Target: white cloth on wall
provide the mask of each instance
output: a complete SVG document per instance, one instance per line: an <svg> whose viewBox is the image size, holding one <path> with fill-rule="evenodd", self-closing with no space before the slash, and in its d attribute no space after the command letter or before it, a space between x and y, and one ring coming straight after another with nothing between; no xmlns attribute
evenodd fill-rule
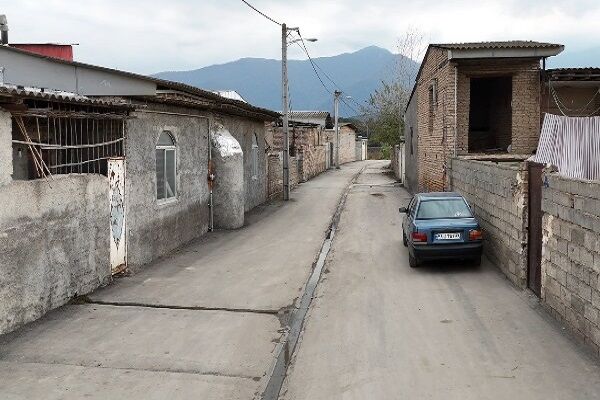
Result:
<svg viewBox="0 0 600 400"><path fill-rule="evenodd" d="M600 117L571 117L545 114L539 143L536 154L528 160L540 163L555 165L561 175L572 178L591 180L600 180Z"/></svg>

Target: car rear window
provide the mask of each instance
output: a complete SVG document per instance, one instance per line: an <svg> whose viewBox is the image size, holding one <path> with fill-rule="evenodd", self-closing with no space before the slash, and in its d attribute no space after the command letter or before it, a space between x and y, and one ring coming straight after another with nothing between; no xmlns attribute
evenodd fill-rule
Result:
<svg viewBox="0 0 600 400"><path fill-rule="evenodd" d="M451 198L447 199L425 200L421 201L417 213L416 219L435 219L468 218L472 217L472 213L464 200L460 198Z"/></svg>

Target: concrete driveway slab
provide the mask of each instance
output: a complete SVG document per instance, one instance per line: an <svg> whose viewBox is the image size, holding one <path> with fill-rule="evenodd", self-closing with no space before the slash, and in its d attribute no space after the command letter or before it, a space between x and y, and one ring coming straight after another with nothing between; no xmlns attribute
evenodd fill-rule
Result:
<svg viewBox="0 0 600 400"><path fill-rule="evenodd" d="M204 375L217 375L261 379L265 374L271 363L276 345L281 339L279 320L275 316L252 313L236 313L216 311L203 311L93 305L77 305L64 307L20 331L3 337L0 342L0 360L7 362L76 365L92 367L194 373Z"/></svg>
<svg viewBox="0 0 600 400"><path fill-rule="evenodd" d="M0 397L4 400L26 400L39 399L50 400L77 399L103 400L107 399L182 400L194 399L213 400L244 400L256 398L260 389L260 383L251 379L190 374L90 367L67 365L0 362Z"/></svg>
<svg viewBox="0 0 600 400"><path fill-rule="evenodd" d="M116 283L89 296L92 301L228 309L243 309L276 311L291 306L300 294L315 261L339 198L351 179L362 167L361 162L342 166L341 170L331 170L300 186L292 192L292 199L283 206L280 202L262 207L249 216L248 225L240 230L207 234L205 239L191 245L170 257L160 261L133 276L119 279Z"/></svg>

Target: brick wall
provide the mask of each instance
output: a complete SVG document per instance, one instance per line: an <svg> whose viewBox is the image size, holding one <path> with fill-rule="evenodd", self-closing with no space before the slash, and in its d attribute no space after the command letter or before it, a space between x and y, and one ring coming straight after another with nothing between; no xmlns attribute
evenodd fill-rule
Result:
<svg viewBox="0 0 600 400"><path fill-rule="evenodd" d="M321 127L313 126L296 126L290 129L290 154L294 154L297 159L302 158L302 170L295 170L302 176L299 176L300 181L306 181L321 173L327 169L326 160L326 136ZM267 140L270 145L270 153L277 154L283 150L283 127L275 127L271 125L268 128Z"/></svg>
<svg viewBox="0 0 600 400"><path fill-rule="evenodd" d="M598 354L600 344L600 182L579 181L561 177L555 173L545 172L542 206L543 213L542 282L542 301L550 310L554 316L563 322Z"/></svg>
<svg viewBox="0 0 600 400"><path fill-rule="evenodd" d="M540 129L540 89L539 63L538 59L514 60L463 60L458 64L448 61L447 50L431 47L424 61L413 97L416 102L416 125L418 149L418 191L441 191L449 187L449 178L446 159L453 154L463 155L468 153L469 112L470 106L470 79L474 77L512 76L512 121L510 125L512 132L512 138L500 137L501 144L512 143L511 154L530 154L537 146ZM437 88L437 103L431 108L429 91L434 82ZM456 85L456 107L455 104L455 83Z"/></svg>
<svg viewBox="0 0 600 400"><path fill-rule="evenodd" d="M454 67L448 63L447 50L431 47L422 68L415 94L417 101L416 109L418 132L418 191L443 191L445 187L446 175L446 162L448 155L452 154L454 142ZM435 79L437 87L437 105L430 109L429 89Z"/></svg>
<svg viewBox="0 0 600 400"><path fill-rule="evenodd" d="M484 251L490 260L495 263L514 284L522 288L526 287L527 267L527 203L528 199L527 174L524 163L520 162L504 162L498 163L473 159L459 158L451 159L450 179L453 190L462 194L472 207L484 231Z"/></svg>
<svg viewBox="0 0 600 400"><path fill-rule="evenodd" d="M470 77L480 77L512 76L512 147L511 152L517 154L529 154L537 148L540 131L540 104L541 92L539 66L539 60L495 60L463 61L458 67L457 97L458 101L457 114L457 129L458 135L457 154L466 154L468 150L469 111L470 97Z"/></svg>

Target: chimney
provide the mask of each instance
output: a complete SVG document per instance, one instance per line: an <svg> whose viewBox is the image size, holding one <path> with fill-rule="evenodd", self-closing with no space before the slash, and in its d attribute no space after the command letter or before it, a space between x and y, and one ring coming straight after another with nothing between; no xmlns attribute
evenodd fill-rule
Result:
<svg viewBox="0 0 600 400"><path fill-rule="evenodd" d="M0 31L1 33L0 44L7 45L8 43L8 25L6 15L0 15Z"/></svg>

